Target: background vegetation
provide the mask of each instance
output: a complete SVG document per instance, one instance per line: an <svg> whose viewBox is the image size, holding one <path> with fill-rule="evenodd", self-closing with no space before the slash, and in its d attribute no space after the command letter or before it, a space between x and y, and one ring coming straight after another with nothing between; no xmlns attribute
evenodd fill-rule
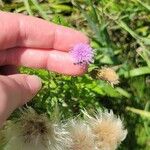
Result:
<svg viewBox="0 0 150 150"><path fill-rule="evenodd" d="M38 70L26 68L22 68L20 69L22 73L36 74L42 78L43 82L43 87L40 92L29 105L31 106L40 113L46 113L50 116L54 117L58 115L63 118L68 118L79 114L84 108L92 112L98 109L104 108L111 109L117 114L124 118L125 125L128 130L128 135L126 139L120 147L121 150L146 150L150 149L150 68L150 0L37 0L0 0L0 9L3 11L15 12L40 17L46 20L82 31L90 37L91 41L91 45L95 51L95 60L94 64L90 65L88 73L81 77L70 77L57 74L43 70ZM95 68L100 68L103 66L113 67L117 72L120 78L120 85L113 87L105 81L97 80L91 77L91 71ZM16 112L12 117L16 115Z"/></svg>

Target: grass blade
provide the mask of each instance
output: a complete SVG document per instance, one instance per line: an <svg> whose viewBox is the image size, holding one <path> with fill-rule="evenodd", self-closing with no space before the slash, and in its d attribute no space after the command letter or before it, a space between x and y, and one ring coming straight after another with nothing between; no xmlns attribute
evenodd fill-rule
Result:
<svg viewBox="0 0 150 150"><path fill-rule="evenodd" d="M49 21L49 18L45 12L41 7L37 1L38 0L31 0L32 2L35 6L39 12L42 17L43 18L48 21Z"/></svg>
<svg viewBox="0 0 150 150"><path fill-rule="evenodd" d="M25 7L27 12L28 12L29 15L33 16L33 13L31 9L29 4L29 0L23 0L24 4Z"/></svg>
<svg viewBox="0 0 150 150"><path fill-rule="evenodd" d="M140 0L131 0L135 2L136 1L139 3L145 8L150 11L150 6L149 5L145 3Z"/></svg>

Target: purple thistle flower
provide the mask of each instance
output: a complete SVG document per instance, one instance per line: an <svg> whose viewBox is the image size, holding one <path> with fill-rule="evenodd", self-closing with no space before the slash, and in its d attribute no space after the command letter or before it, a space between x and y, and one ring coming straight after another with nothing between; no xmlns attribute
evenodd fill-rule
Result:
<svg viewBox="0 0 150 150"><path fill-rule="evenodd" d="M75 62L73 63L81 65L85 64L89 64L89 63L93 62L93 56L92 47L91 49L90 45L82 43L78 43L80 44L76 44L71 50L70 53L74 59Z"/></svg>

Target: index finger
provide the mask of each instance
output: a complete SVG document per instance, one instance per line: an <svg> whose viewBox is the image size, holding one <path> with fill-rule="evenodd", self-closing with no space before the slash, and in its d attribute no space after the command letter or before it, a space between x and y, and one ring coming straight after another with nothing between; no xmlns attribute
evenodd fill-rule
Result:
<svg viewBox="0 0 150 150"><path fill-rule="evenodd" d="M16 47L27 47L34 48L51 49L55 49L65 51L67 51L76 44L79 43L88 43L89 41L87 37L82 33L78 31L62 26L51 23L48 22L38 18L27 16L26 16L19 14L15 14L3 12L0 12L0 28L1 32L0 45L1 49L6 49Z"/></svg>

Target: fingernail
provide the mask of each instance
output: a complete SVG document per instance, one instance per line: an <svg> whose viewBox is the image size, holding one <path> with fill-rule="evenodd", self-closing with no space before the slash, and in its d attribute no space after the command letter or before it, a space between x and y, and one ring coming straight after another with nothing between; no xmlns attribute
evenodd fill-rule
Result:
<svg viewBox="0 0 150 150"><path fill-rule="evenodd" d="M37 76L33 75L29 76L28 75L27 79L26 79L28 84L30 88L32 93L35 94L41 89L42 85L41 79Z"/></svg>

